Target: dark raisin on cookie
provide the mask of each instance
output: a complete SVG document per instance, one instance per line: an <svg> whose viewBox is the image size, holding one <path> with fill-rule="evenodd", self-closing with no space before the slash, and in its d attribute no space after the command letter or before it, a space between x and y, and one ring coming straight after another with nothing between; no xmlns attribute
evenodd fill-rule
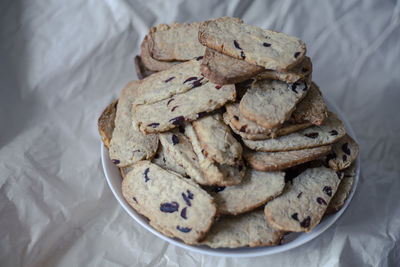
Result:
<svg viewBox="0 0 400 267"><path fill-rule="evenodd" d="M291 216L294 220L299 221L298 217L298 213L293 213Z"/></svg>
<svg viewBox="0 0 400 267"><path fill-rule="evenodd" d="M182 197L188 206L191 206L191 202L187 195L184 193L182 193Z"/></svg>
<svg viewBox="0 0 400 267"><path fill-rule="evenodd" d="M179 139L174 133L172 136L172 141L174 145L178 144L179 143Z"/></svg>
<svg viewBox="0 0 400 267"><path fill-rule="evenodd" d="M189 190L187 190L188 198L193 200L194 196L194 194Z"/></svg>
<svg viewBox="0 0 400 267"><path fill-rule="evenodd" d="M185 132L185 128L183 126L179 126L178 129L180 133L184 134Z"/></svg>
<svg viewBox="0 0 400 267"><path fill-rule="evenodd" d="M145 183L146 182L151 179L148 177L149 169L148 167L144 172Z"/></svg>
<svg viewBox="0 0 400 267"><path fill-rule="evenodd" d="M329 133L333 136L339 135L337 134L339 133L335 130L331 130Z"/></svg>
<svg viewBox="0 0 400 267"><path fill-rule="evenodd" d="M301 223L300 221L300 226L304 228L306 228L310 226L311 219L309 215L307 218L305 218Z"/></svg>
<svg viewBox="0 0 400 267"><path fill-rule="evenodd" d="M330 198L332 195L332 188L330 186L326 186L323 188L323 192L325 192Z"/></svg>
<svg viewBox="0 0 400 267"><path fill-rule="evenodd" d="M179 204L176 202L174 201L170 203L164 203L160 204L160 210L163 212L168 213L172 213L178 211L179 207Z"/></svg>
<svg viewBox="0 0 400 267"><path fill-rule="evenodd" d="M171 109L171 113L172 112L179 106L175 106Z"/></svg>
<svg viewBox="0 0 400 267"><path fill-rule="evenodd" d="M244 52L242 50L241 55L242 59L245 59L246 58Z"/></svg>
<svg viewBox="0 0 400 267"><path fill-rule="evenodd" d="M174 76L173 76L169 78L164 81L166 83L167 83L175 78Z"/></svg>
<svg viewBox="0 0 400 267"><path fill-rule="evenodd" d="M161 124L158 123L152 123L148 124L149 127L156 128Z"/></svg>
<svg viewBox="0 0 400 267"><path fill-rule="evenodd" d="M351 153L350 149L348 147L348 143L346 143L342 145L342 148L343 152L347 154L348 155L352 154Z"/></svg>
<svg viewBox="0 0 400 267"><path fill-rule="evenodd" d="M180 116L176 117L170 120L170 122L174 125L183 125L185 120L183 116Z"/></svg>
<svg viewBox="0 0 400 267"><path fill-rule="evenodd" d="M291 90L297 94L299 92L295 89L297 88L297 83L295 83L291 85Z"/></svg>
<svg viewBox="0 0 400 267"><path fill-rule="evenodd" d="M318 197L317 200L318 203L322 205L322 204L327 205L326 201L322 198L320 197Z"/></svg>
<svg viewBox="0 0 400 267"><path fill-rule="evenodd" d="M270 47L272 45L269 43L264 42L263 45L265 47Z"/></svg>
<svg viewBox="0 0 400 267"><path fill-rule="evenodd" d="M178 230L184 233L187 233L191 231L191 228L180 227L178 224L177 228Z"/></svg>
<svg viewBox="0 0 400 267"><path fill-rule="evenodd" d="M183 208L180 214L181 217L185 219L187 219L187 212L186 214L187 210L187 207Z"/></svg>
<svg viewBox="0 0 400 267"><path fill-rule="evenodd" d="M234 45L236 48L241 50L243 48L241 48L236 40L234 40Z"/></svg>
<svg viewBox="0 0 400 267"><path fill-rule="evenodd" d="M133 196L133 200L137 203L138 203L137 199L134 197Z"/></svg>
<svg viewBox="0 0 400 267"><path fill-rule="evenodd" d="M216 89L218 90L223 86L220 85L215 86Z"/></svg>
<svg viewBox="0 0 400 267"><path fill-rule="evenodd" d="M297 198L300 198L302 194L302 192L300 192L297 196Z"/></svg>
<svg viewBox="0 0 400 267"><path fill-rule="evenodd" d="M239 121L239 117L235 115L234 116L235 120Z"/></svg>
<svg viewBox="0 0 400 267"><path fill-rule="evenodd" d="M167 103L167 107L170 103L171 102L175 99L173 98L171 98Z"/></svg>
<svg viewBox="0 0 400 267"><path fill-rule="evenodd" d="M241 127L239 131L241 132L245 132L245 131L247 127L247 125L245 125Z"/></svg>
<svg viewBox="0 0 400 267"><path fill-rule="evenodd" d="M120 160L116 159L112 159L112 163L117 164L121 163L120 162Z"/></svg>
<svg viewBox="0 0 400 267"><path fill-rule="evenodd" d="M203 56L200 56L195 59L198 61L200 60L203 59Z"/></svg>
<svg viewBox="0 0 400 267"><path fill-rule="evenodd" d="M326 162L329 163L329 161L336 158L337 156L335 152L331 152L333 153L328 154L326 158Z"/></svg>
<svg viewBox="0 0 400 267"><path fill-rule="evenodd" d="M296 58L301 54L300 52L296 52L294 55L295 59Z"/></svg>
<svg viewBox="0 0 400 267"><path fill-rule="evenodd" d="M318 137L319 135L319 133L317 132L311 132L313 133L309 133L305 134L306 137L314 139Z"/></svg>
<svg viewBox="0 0 400 267"><path fill-rule="evenodd" d="M190 81L196 80L199 78L195 77L190 77L186 79L183 83L183 84Z"/></svg>

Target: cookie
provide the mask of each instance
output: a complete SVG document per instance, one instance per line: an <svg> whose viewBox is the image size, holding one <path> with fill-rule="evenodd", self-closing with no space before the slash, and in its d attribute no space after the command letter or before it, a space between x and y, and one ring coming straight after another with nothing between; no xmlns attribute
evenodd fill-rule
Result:
<svg viewBox="0 0 400 267"><path fill-rule="evenodd" d="M118 101L119 100L116 100L106 107L98 119L98 130L101 137L104 145L108 148L109 148L110 142L115 125L115 119Z"/></svg>
<svg viewBox="0 0 400 267"><path fill-rule="evenodd" d="M267 129L272 129L277 128L287 120L295 109L297 103L301 101L308 91L308 86L306 82L290 84L275 80L259 80L254 82L250 88L243 97L240 102L239 109L241 114L248 119L255 122L260 126Z"/></svg>
<svg viewBox="0 0 400 267"><path fill-rule="evenodd" d="M359 152L359 148L357 143L347 134L342 138L337 143L333 144L332 152L327 156L327 161L330 167L335 170L338 171L348 168L357 158Z"/></svg>
<svg viewBox="0 0 400 267"><path fill-rule="evenodd" d="M219 86L209 82L201 86L192 89L184 93L175 95L170 98L152 104L140 105L136 106L135 110L137 121L141 131L146 133L163 132L184 124L187 121L192 121L200 118L208 112L210 112L224 105L226 102L235 100L236 94L234 85L229 85Z"/></svg>
<svg viewBox="0 0 400 267"><path fill-rule="evenodd" d="M250 166L256 170L261 171L274 171L283 170L297 165L317 159L326 155L331 151L331 146L327 145L313 148L290 151L274 152L264 152L248 150L244 150L243 156L246 161Z"/></svg>
<svg viewBox="0 0 400 267"><path fill-rule="evenodd" d="M162 168L168 170L173 171L183 176L183 177L187 177L188 176L184 168L178 164L178 163L173 157L169 151L160 143L157 151L151 161L152 163L156 164Z"/></svg>
<svg viewBox="0 0 400 267"><path fill-rule="evenodd" d="M246 119L242 115L241 117L233 115L233 119L226 111L223 115L223 119L226 124L229 125L233 132L238 135L245 139L256 140L262 140L272 138L279 136L286 135L312 126L312 124L308 122L304 123L296 124L292 124L288 122L284 123L281 128L278 128L266 133L246 133L247 128L256 131L259 126L257 124ZM239 130L234 126L232 122L235 122L240 125L242 123L244 124ZM226 105L227 108L231 103Z"/></svg>
<svg viewBox="0 0 400 267"><path fill-rule="evenodd" d="M141 80L152 74L156 72L157 71L152 71L148 69L144 66L142 61L140 57L141 56L137 56L139 55L135 56L135 65L136 73L137 75L139 80Z"/></svg>
<svg viewBox="0 0 400 267"><path fill-rule="evenodd" d="M202 245L206 245L212 248L232 248L247 247L270 246L279 244L284 234L283 232L273 229L266 220L262 210L258 210L237 216L224 216L214 223L209 232L201 243L198 244Z"/></svg>
<svg viewBox="0 0 400 267"><path fill-rule="evenodd" d="M256 76L257 79L272 79L284 81L289 83L293 83L302 79L311 74L312 70L312 66L310 58L306 57L297 65L290 70L281 72L272 70L267 70L262 67L248 63L246 61L237 59L218 52L209 48L207 48L204 55L201 66L202 74L215 84L229 84L242 82L252 77Z"/></svg>
<svg viewBox="0 0 400 267"><path fill-rule="evenodd" d="M178 129L176 129L170 132L161 133L159 136L161 144L177 163L184 168L185 172L192 178L192 180L199 184L206 185L208 184L207 180L205 176L201 170L199 165L199 161L196 155L190 142L184 134L180 133Z"/></svg>
<svg viewBox="0 0 400 267"><path fill-rule="evenodd" d="M237 165L238 161L240 161L242 156L242 147L240 143L233 137L228 126L224 123L221 114L216 113L199 119L192 123L203 150L204 155L220 164Z"/></svg>
<svg viewBox="0 0 400 267"><path fill-rule="evenodd" d="M172 67L167 70L154 74L141 81L139 88L140 93L135 102L136 105L143 104L150 104L172 97L173 95L183 93L200 86L208 82L208 80L201 76L200 69L201 61L195 59L190 61L179 64Z"/></svg>
<svg viewBox="0 0 400 267"><path fill-rule="evenodd" d="M315 125L322 125L327 116L327 108L324 100L318 86L313 82L312 82L309 90L307 94L301 102L297 106L290 118L290 122L297 123L310 122Z"/></svg>
<svg viewBox="0 0 400 267"><path fill-rule="evenodd" d="M249 63L263 67L267 69L278 70L284 70L289 69L302 61L306 53L306 45L298 38L281 33L269 30L264 30L255 26L244 24L243 21L237 18L223 17L212 20L204 21L199 28L199 40L203 45L232 57L243 60Z"/></svg>
<svg viewBox="0 0 400 267"><path fill-rule="evenodd" d="M283 194L266 204L264 211L268 221L273 228L283 231L300 232L304 231L308 233L320 222L330 202L338 187L340 180L334 170L324 167L312 168L306 170L287 184L287 187Z"/></svg>
<svg viewBox="0 0 400 267"><path fill-rule="evenodd" d="M192 125L189 123L185 126L184 131L185 135L188 137L192 145L193 149L197 156L199 161L199 165L204 175L205 175L209 185L228 186L239 184L244 176L246 168L242 160L238 162L237 166L233 166L225 164L220 164L216 162L212 162L209 158L205 156L199 140Z"/></svg>
<svg viewBox="0 0 400 267"><path fill-rule="evenodd" d="M198 31L200 23L196 22L188 24L188 23L181 24L174 22L169 26L165 24L161 24L155 27L152 27L148 35L148 45L151 56L155 59L162 61L186 61L204 55L205 47L201 45L198 39Z"/></svg>
<svg viewBox="0 0 400 267"><path fill-rule="evenodd" d="M249 148L253 150L266 152L289 151L328 145L334 143L344 136L346 132L343 124L336 114L328 111L328 117L321 126L313 126L303 130L286 135L278 137L274 139L258 140L251 140L243 139L243 143Z"/></svg>
<svg viewBox="0 0 400 267"><path fill-rule="evenodd" d="M344 174L339 185L337 190L331 201L325 214L331 214L340 210L351 193L354 182L355 175L356 171L356 168L355 163L348 168L344 170Z"/></svg>
<svg viewBox="0 0 400 267"><path fill-rule="evenodd" d="M109 155L114 164L115 164L119 167L126 167L140 160L152 158L158 147L158 136L153 134L145 135L140 132L135 123L133 123L133 105L137 92L139 81L131 81L122 91L118 103L118 107L116 111L115 126L110 143L109 151Z"/></svg>
<svg viewBox="0 0 400 267"><path fill-rule="evenodd" d="M122 182L122 193L127 202L139 213L148 218L151 226L165 235L172 237L176 237L189 244L197 243L209 230L213 223L216 212L216 208L213 200L211 196L197 185L187 180L178 174L163 169L155 164L145 161L140 161L133 165L133 170L130 171Z"/></svg>
<svg viewBox="0 0 400 267"><path fill-rule="evenodd" d="M151 71L161 71L166 70L177 64L182 63L179 61L174 61L168 62L164 61L160 61L153 58L150 53L148 43L148 37L146 36L142 42L141 47L141 52L140 56L143 64L145 67Z"/></svg>
<svg viewBox="0 0 400 267"><path fill-rule="evenodd" d="M231 214L235 215L250 211L264 204L275 197L281 194L285 185L285 172L261 172L248 168L247 168L246 173L241 183L233 186L219 187L211 188L209 191L214 198L219 213L224 214Z"/></svg>

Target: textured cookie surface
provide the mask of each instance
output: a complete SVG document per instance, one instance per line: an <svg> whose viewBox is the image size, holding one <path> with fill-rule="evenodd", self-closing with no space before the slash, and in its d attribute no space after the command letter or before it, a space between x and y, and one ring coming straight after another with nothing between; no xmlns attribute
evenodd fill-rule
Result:
<svg viewBox="0 0 400 267"><path fill-rule="evenodd" d="M254 82L250 88L243 97L240 102L239 109L241 114L248 119L267 129L271 129L279 127L282 124L288 119L296 107L296 105L307 93L308 86L305 82L290 84L275 80L260 80Z"/></svg>
<svg viewBox="0 0 400 267"><path fill-rule="evenodd" d="M292 114L290 120L293 123L311 122L312 124L319 125L323 123L327 116L327 108L321 93L318 86L312 81L309 91L302 101L298 104L295 110Z"/></svg>
<svg viewBox="0 0 400 267"><path fill-rule="evenodd" d="M244 144L251 149L259 151L270 152L296 150L321 146L331 144L337 141L345 135L345 129L343 124L336 114L328 111L328 117L321 126L313 126L303 130L286 135L278 137L274 139L258 140L251 140L243 139Z"/></svg>
<svg viewBox="0 0 400 267"><path fill-rule="evenodd" d="M139 105L135 107L136 117L140 127L140 130L148 133L157 132L162 132L174 128L179 125L183 125L185 121L193 121L203 116L208 112L212 111L224 105L226 102L235 100L236 94L234 85L230 85L218 86L212 83L207 83L203 85L192 89L184 93L175 95L170 98L151 104L143 105Z"/></svg>
<svg viewBox="0 0 400 267"><path fill-rule="evenodd" d="M139 94L135 102L136 105L143 104L149 104L166 99L176 94L183 93L208 82L208 80L201 76L200 69L200 61L195 59L190 61L179 64L172 67L167 70L154 74L141 81L139 88Z"/></svg>
<svg viewBox="0 0 400 267"><path fill-rule="evenodd" d="M185 135L179 132L180 131L176 129L171 132L167 132L159 134L160 141L163 146L166 150L179 165L183 167L185 171L196 183L204 185L208 184L205 176L201 170L199 165L199 161L197 156L193 150L193 148L191 144Z"/></svg>
<svg viewBox="0 0 400 267"><path fill-rule="evenodd" d="M173 171L185 177L187 176L187 174L184 168L178 164L178 163L173 157L169 151L160 143L158 149L156 153L152 159L151 162L158 165L159 166L164 169Z"/></svg>
<svg viewBox="0 0 400 267"><path fill-rule="evenodd" d="M198 39L198 31L200 23L196 22L188 24L188 23L181 24L174 22L169 26L165 24L161 24L151 29L148 35L149 41L149 51L154 59L165 61L184 61L189 60L195 57L204 56L205 47L201 45Z"/></svg>
<svg viewBox="0 0 400 267"><path fill-rule="evenodd" d="M306 52L305 44L299 39L295 37L269 30L263 30L258 27L244 24L240 19L236 18L223 17L217 19L206 21L201 24L199 28L199 41L204 45L210 48L235 58L244 60L248 62L268 69L279 70L284 70L294 66L302 60Z"/></svg>
<svg viewBox="0 0 400 267"><path fill-rule="evenodd" d="M128 166L139 160L151 158L155 153L158 147L158 136L153 134L145 135L140 132L135 123L133 123L134 118L133 109L133 103L137 95L138 81L131 81L122 91L119 100L115 120L115 126L110 143L109 152L110 157L114 164L120 167Z"/></svg>
<svg viewBox="0 0 400 267"><path fill-rule="evenodd" d="M122 183L122 192L125 199L136 211L149 219L152 226L165 235L180 238L186 243L192 244L196 242L206 234L213 223L216 212L216 208L212 198L203 190L198 186L175 173L167 171L148 161L142 161L135 164Z"/></svg>
<svg viewBox="0 0 400 267"><path fill-rule="evenodd" d="M266 220L262 210L257 210L237 216L224 216L213 225L210 231L205 238L200 244L209 246L213 248L232 248L245 247L268 246L277 245L283 236L283 232L278 231L272 228Z"/></svg>
<svg viewBox="0 0 400 267"><path fill-rule="evenodd" d="M164 61L160 61L153 58L150 54L149 48L148 45L148 37L146 36L142 42L141 47L141 52L140 56L143 64L145 67L151 71L162 71L168 69L177 64L181 63L181 61L172 61L168 62Z"/></svg>
<svg viewBox="0 0 400 267"><path fill-rule="evenodd" d="M286 188L282 195L267 203L264 210L268 222L276 229L285 231L300 232L304 231L308 233L319 223L325 212L330 202L338 187L340 180L334 170L324 167L306 169L305 171L288 183Z"/></svg>
<svg viewBox="0 0 400 267"><path fill-rule="evenodd" d="M352 190L354 182L356 170L356 166L354 163L353 165L346 169L337 190L330 203L326 212L326 214L330 214L340 210L349 196Z"/></svg>
<svg viewBox="0 0 400 267"><path fill-rule="evenodd" d="M242 147L240 143L232 136L230 129L223 121L221 114L216 113L202 118L193 122L193 126L195 130L197 136L200 142L204 154L213 161L215 161L221 164L236 165L241 160L242 154Z"/></svg>
<svg viewBox="0 0 400 267"><path fill-rule="evenodd" d="M138 77L139 80L141 80L154 73L156 72L150 70L145 67L140 56L135 56L135 65L136 73Z"/></svg>
<svg viewBox="0 0 400 267"><path fill-rule="evenodd" d="M290 151L272 152L263 152L259 151L245 150L243 155L245 160L250 166L256 170L261 171L276 171L281 170L295 166L324 156L331 151L331 146L327 145L313 148L297 150Z"/></svg>
<svg viewBox="0 0 400 267"><path fill-rule="evenodd" d="M327 156L327 160L330 167L335 170L338 171L348 168L357 158L359 152L359 148L357 143L347 133L343 138L333 145L332 153Z"/></svg>
<svg viewBox="0 0 400 267"><path fill-rule="evenodd" d="M248 168L242 182L238 185L212 188L211 193L214 198L219 213L236 215L242 213L252 210L264 204L268 201L282 193L285 185L285 172L260 172Z"/></svg>
<svg viewBox="0 0 400 267"><path fill-rule="evenodd" d="M196 154L198 158L200 167L203 173L206 177L207 181L209 185L215 185L222 186L235 185L240 183L245 174L245 166L242 160L238 162L237 166L233 166L225 164L220 164L213 162L207 157L203 154L203 150L200 144L200 142L196 134L192 125L189 122L185 127L185 134L189 139L192 145L193 149Z"/></svg>
<svg viewBox="0 0 400 267"><path fill-rule="evenodd" d="M110 142L115 125L115 119L118 100L114 100L111 104L107 106L105 110L103 111L98 120L98 130L101 137L104 145L108 148L109 148Z"/></svg>

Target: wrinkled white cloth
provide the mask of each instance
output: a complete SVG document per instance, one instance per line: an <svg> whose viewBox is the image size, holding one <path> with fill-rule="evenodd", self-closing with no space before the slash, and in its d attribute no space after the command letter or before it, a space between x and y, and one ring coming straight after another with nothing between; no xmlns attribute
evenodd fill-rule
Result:
<svg viewBox="0 0 400 267"><path fill-rule="evenodd" d="M400 266L400 87L400 1L351 0L347 1L186 1L180 0L166 1L114 0L92 1L21 1L6 0L0 2L0 87L0 266L268 266ZM352 125L360 144L361 170L360 182L352 202L341 218L322 235L308 243L292 250L270 256L243 259L221 258L202 255L168 244L142 228L121 208L106 184L100 161L100 140L97 130L97 119L104 107L117 97L125 84L136 77L133 58L139 51L140 42L151 26L161 23L200 21L224 15L242 17L246 23L291 34L304 40L313 63L313 78L325 96L338 106Z"/></svg>

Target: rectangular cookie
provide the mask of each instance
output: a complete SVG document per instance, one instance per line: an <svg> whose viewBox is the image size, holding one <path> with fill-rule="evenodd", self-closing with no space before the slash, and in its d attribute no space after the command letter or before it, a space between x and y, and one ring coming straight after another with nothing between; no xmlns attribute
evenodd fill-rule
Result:
<svg viewBox="0 0 400 267"><path fill-rule="evenodd" d="M244 144L249 148L253 150L266 152L289 151L315 147L332 144L344 136L346 132L343 124L336 114L328 111L328 117L321 126L313 126L303 130L272 139L260 140L251 140L243 139Z"/></svg>
<svg viewBox="0 0 400 267"><path fill-rule="evenodd" d="M133 104L138 92L139 81L131 81L122 91L118 103L118 107L116 111L115 124L109 148L109 156L113 163L120 167L126 167L140 160L152 158L158 147L158 136L153 134L148 135L144 135L139 129L134 122L135 119L133 111Z"/></svg>
<svg viewBox="0 0 400 267"><path fill-rule="evenodd" d="M330 167L336 171L340 171L349 167L356 159L359 153L359 149L358 145L352 137L347 134L333 145L332 151L327 157L327 161Z"/></svg>
<svg viewBox="0 0 400 267"><path fill-rule="evenodd" d="M135 110L137 121L141 131L146 133L163 132L184 124L187 121L193 121L218 108L224 105L226 102L235 100L236 94L234 85L230 85L218 86L210 82L183 93L175 95L170 98L151 104L136 106Z"/></svg>
<svg viewBox="0 0 400 267"><path fill-rule="evenodd" d="M204 155L212 160L217 162L221 164L226 164L234 166L238 164L242 157L242 147L240 143L233 137L228 126L224 123L221 114L215 113L217 114L212 114L199 119L193 122L193 126L195 130L197 136L200 142Z"/></svg>
<svg viewBox="0 0 400 267"><path fill-rule="evenodd" d="M180 24L175 22L170 25L162 24L151 28L148 34L148 44L150 53L153 58L162 61L186 61L204 55L205 47L201 45L198 39L198 31L200 23L196 22L188 24L189 23Z"/></svg>
<svg viewBox="0 0 400 267"><path fill-rule="evenodd" d="M287 188L283 194L266 204L264 211L267 219L273 228L283 231L300 232L304 231L308 233L320 222L330 202L338 187L340 180L334 170L325 167L309 168L303 172L297 177L292 180L292 183L288 183Z"/></svg>
<svg viewBox="0 0 400 267"><path fill-rule="evenodd" d="M256 170L261 171L268 171L266 172L283 170L297 165L317 159L326 155L332 150L330 145L311 148L291 151L271 152L263 152L259 151L245 150L243 155L245 160L250 166Z"/></svg>
<svg viewBox="0 0 400 267"><path fill-rule="evenodd" d="M269 30L264 30L256 26L244 24L243 21L237 18L223 17L212 20L204 21L199 28L199 40L203 45L232 57L243 60L249 63L263 67L266 69L279 70L286 70L298 64L304 57L306 53L306 45L298 38L281 33Z"/></svg>
<svg viewBox="0 0 400 267"><path fill-rule="evenodd" d="M213 197L217 207L218 213L225 214L231 214L235 215L250 211L259 207L275 197L281 194L285 185L285 172L260 172L250 168L246 168L246 173L241 183L236 185L223 187L213 187L208 190Z"/></svg>
<svg viewBox="0 0 400 267"><path fill-rule="evenodd" d="M240 102L239 109L241 114L248 119L255 122L262 127L268 129L278 128L282 124L289 118L296 107L296 104L304 98L308 91L308 86L306 82L290 84L275 80L260 80L254 82L250 88L244 95Z"/></svg>
<svg viewBox="0 0 400 267"><path fill-rule="evenodd" d="M133 168L122 181L122 193L127 202L139 213L148 218L150 225L167 236L179 238L186 243L191 244L196 243L203 238L213 224L216 213L216 209L215 204L211 196L197 185L187 180L178 174L165 170L154 164L147 161L140 161L133 165Z"/></svg>

